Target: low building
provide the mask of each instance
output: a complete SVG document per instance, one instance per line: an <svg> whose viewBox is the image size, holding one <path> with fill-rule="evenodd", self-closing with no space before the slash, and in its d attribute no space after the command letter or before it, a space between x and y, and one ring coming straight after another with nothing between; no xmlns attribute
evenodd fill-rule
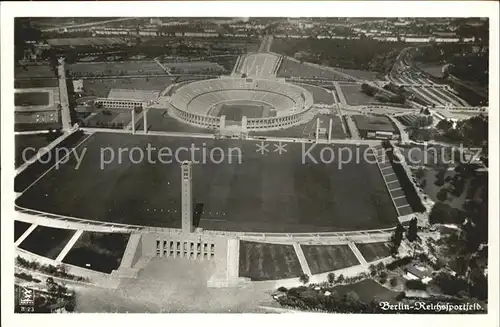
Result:
<svg viewBox="0 0 500 327"><path fill-rule="evenodd" d="M399 138L399 134L396 128L389 118L385 116L352 115L352 117L358 129L360 136L365 139L395 139Z"/></svg>
<svg viewBox="0 0 500 327"><path fill-rule="evenodd" d="M432 280L432 271L425 267L420 266L416 266L412 264L408 264L404 269L405 273L404 278L408 280L418 280L422 281L422 283L426 284L430 281Z"/></svg>
<svg viewBox="0 0 500 327"><path fill-rule="evenodd" d="M82 79L78 79L80 80L73 80L73 87L74 93L79 94L83 94L84 92L84 84Z"/></svg>

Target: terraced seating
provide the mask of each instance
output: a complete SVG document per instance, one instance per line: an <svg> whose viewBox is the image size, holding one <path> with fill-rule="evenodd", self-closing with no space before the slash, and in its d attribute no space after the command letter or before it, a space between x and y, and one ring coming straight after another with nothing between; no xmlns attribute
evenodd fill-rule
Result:
<svg viewBox="0 0 500 327"><path fill-rule="evenodd" d="M304 95L304 89L298 86L271 80L253 80L249 81L246 79L215 79L211 80L204 80L191 83L176 90L172 97L172 104L177 108L181 110L198 114L206 115L213 106L219 103L228 101L241 100L261 102L271 105L278 111L290 110L293 108L303 108L308 104Z"/></svg>

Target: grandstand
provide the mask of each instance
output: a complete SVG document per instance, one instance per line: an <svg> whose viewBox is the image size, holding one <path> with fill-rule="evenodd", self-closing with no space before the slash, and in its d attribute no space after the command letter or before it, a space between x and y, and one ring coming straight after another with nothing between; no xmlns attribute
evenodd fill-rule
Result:
<svg viewBox="0 0 500 327"><path fill-rule="evenodd" d="M243 56L238 62L234 73L243 74L254 77L259 77L274 76L278 68L281 61L281 57L275 54L271 53L255 53Z"/></svg>
<svg viewBox="0 0 500 327"><path fill-rule="evenodd" d="M109 91L107 98L114 99L140 100L145 101L153 101L157 99L159 95L159 91L148 90L126 89L122 89L114 88Z"/></svg>

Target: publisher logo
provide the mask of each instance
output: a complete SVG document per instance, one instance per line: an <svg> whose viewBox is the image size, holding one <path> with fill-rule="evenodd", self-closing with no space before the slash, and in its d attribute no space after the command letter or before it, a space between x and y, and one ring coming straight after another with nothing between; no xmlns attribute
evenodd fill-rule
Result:
<svg viewBox="0 0 500 327"><path fill-rule="evenodd" d="M19 305L24 306L34 306L35 302L35 295L33 290L28 288L22 287L20 287L19 300Z"/></svg>

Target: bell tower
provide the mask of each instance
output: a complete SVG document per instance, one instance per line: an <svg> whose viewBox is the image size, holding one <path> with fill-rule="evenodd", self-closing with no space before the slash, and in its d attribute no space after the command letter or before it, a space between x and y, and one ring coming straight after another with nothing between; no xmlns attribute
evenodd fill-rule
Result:
<svg viewBox="0 0 500 327"><path fill-rule="evenodd" d="M184 161L181 165L181 181L182 185L181 188L182 196L181 194L182 202L182 206L181 210L182 214L182 233L189 233L193 232L193 215L192 192L192 163L189 161Z"/></svg>

